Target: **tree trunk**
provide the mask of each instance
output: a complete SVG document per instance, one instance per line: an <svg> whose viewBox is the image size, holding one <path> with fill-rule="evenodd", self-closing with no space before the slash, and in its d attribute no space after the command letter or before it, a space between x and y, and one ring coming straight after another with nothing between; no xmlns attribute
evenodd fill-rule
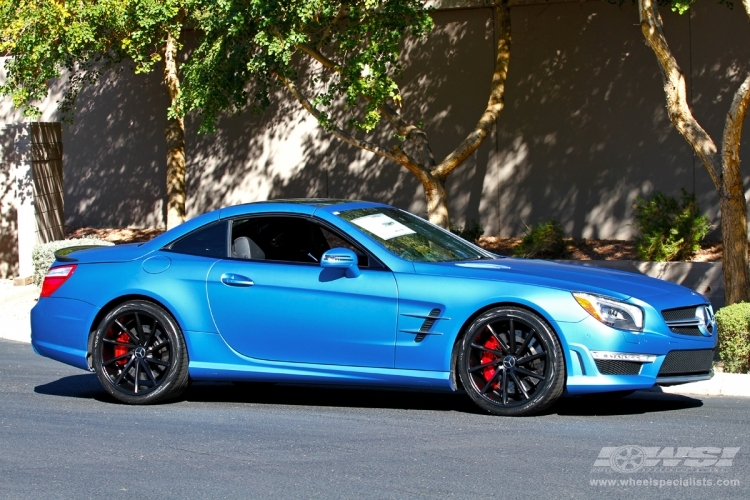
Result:
<svg viewBox="0 0 750 500"><path fill-rule="evenodd" d="M725 297L727 305L743 301L750 301L750 275L748 271L746 202L744 195L744 187L741 174L739 153L742 127L750 98L750 76L737 90L725 124L721 156L714 141L695 119L688 105L685 78L669 48L664 34L662 21L656 4L651 0L639 0L639 12L642 31L647 42L656 55L662 74L668 114L674 126L693 149L709 173L720 199ZM750 3L744 2L750 15Z"/></svg>
<svg viewBox="0 0 750 500"><path fill-rule="evenodd" d="M186 199L185 184L185 132L183 118L168 118L165 131L167 154L167 230L175 227L185 221L186 208L185 203ZM164 80L170 99L170 107L174 104L180 93L180 83L177 70L177 53L178 49L177 42L173 36L169 34L166 41L164 53Z"/></svg>
<svg viewBox="0 0 750 500"><path fill-rule="evenodd" d="M427 205L428 221L445 229L450 229L449 211L448 204L448 195L444 185L444 181L432 175L428 174L420 178L424 189Z"/></svg>
<svg viewBox="0 0 750 500"><path fill-rule="evenodd" d="M742 130L750 97L750 74L736 91L726 119L722 147L722 176L723 186L720 194L721 200L723 255L723 267L725 278L725 296L727 304L750 301L750 276L748 265L747 242L747 213L743 181L740 166L740 151Z"/></svg>

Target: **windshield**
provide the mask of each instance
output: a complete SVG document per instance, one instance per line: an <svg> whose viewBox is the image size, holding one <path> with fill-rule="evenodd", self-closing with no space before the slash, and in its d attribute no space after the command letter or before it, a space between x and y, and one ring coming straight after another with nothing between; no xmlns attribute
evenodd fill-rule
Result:
<svg viewBox="0 0 750 500"><path fill-rule="evenodd" d="M354 225L395 256L414 262L450 262L491 258L489 254L464 240L435 226L416 216L395 208L367 208L342 211L335 214Z"/></svg>

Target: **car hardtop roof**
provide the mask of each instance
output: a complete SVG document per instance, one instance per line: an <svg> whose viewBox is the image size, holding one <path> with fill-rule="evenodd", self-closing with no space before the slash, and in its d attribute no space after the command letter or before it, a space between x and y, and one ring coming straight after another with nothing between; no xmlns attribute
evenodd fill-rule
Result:
<svg viewBox="0 0 750 500"><path fill-rule="evenodd" d="M346 208L386 207L390 207L389 205L382 203L369 201L331 198L294 198L290 199L277 199L254 202L244 204L236 205L237 207L241 206L271 204L288 204L308 206L318 208L342 207L348 205Z"/></svg>

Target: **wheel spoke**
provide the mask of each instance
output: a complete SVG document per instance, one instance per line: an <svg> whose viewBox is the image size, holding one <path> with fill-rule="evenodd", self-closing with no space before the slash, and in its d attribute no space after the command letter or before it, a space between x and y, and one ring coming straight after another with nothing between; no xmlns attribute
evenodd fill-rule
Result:
<svg viewBox="0 0 750 500"><path fill-rule="evenodd" d="M479 365L469 369L469 373L472 373L494 365L498 364L502 362L502 359L496 359L494 360L489 362L481 365Z"/></svg>
<svg viewBox="0 0 750 500"><path fill-rule="evenodd" d="M521 345L518 350L518 354L516 355L521 355L527 348L530 342L536 333L535 329L531 329Z"/></svg>
<svg viewBox="0 0 750 500"><path fill-rule="evenodd" d="M516 356L516 350L515 327L514 322L512 318L510 318L509 323L509 354Z"/></svg>
<svg viewBox="0 0 750 500"><path fill-rule="evenodd" d="M140 360L136 360L135 366L134 383L134 393L136 394L138 393L139 383L139 372L140 364L141 366Z"/></svg>
<svg viewBox="0 0 750 500"><path fill-rule="evenodd" d="M139 314L136 311L134 314L136 321L136 327L138 334L140 340L141 338L143 343L140 345L144 345L144 346L148 344L146 337Z"/></svg>
<svg viewBox="0 0 750 500"><path fill-rule="evenodd" d="M480 345L472 343L471 345L472 347L480 350L486 352L493 354L499 357L502 357L506 354L502 352L490 349Z"/></svg>
<svg viewBox="0 0 750 500"><path fill-rule="evenodd" d="M121 323L119 319L115 319L115 323L120 327L123 333L125 333L134 338L137 343L140 344L140 342L139 338L136 333L133 332L129 330Z"/></svg>
<svg viewBox="0 0 750 500"><path fill-rule="evenodd" d="M501 339L501 337L497 334L489 323L488 322L487 327L487 328L505 352L505 354L510 354L509 349L505 342Z"/></svg>
<svg viewBox="0 0 750 500"><path fill-rule="evenodd" d="M132 355L132 354L133 353L129 352L127 353L102 363L102 366L108 366L111 364L126 358Z"/></svg>
<svg viewBox="0 0 750 500"><path fill-rule="evenodd" d="M507 405L507 396L508 392L507 381L507 370L503 369L502 378L502 403L503 405Z"/></svg>
<svg viewBox="0 0 750 500"><path fill-rule="evenodd" d="M131 356L131 358L128 362L123 368L121 372L118 376L113 382L114 386L118 386L133 363L133 362L135 358Z"/></svg>
<svg viewBox="0 0 750 500"><path fill-rule="evenodd" d="M492 386L497 380L498 376L502 370L503 373L505 371L503 367L499 367L488 382L487 383L482 389L481 392L482 394L486 394Z"/></svg>
<svg viewBox="0 0 750 500"><path fill-rule="evenodd" d="M130 349L134 349L138 346L130 343L119 342L115 340L109 339L103 339L102 338L103 342L115 345L126 347Z"/></svg>
<svg viewBox="0 0 750 500"><path fill-rule="evenodd" d="M154 358L144 358L144 361L156 364L160 366L163 366L168 367L170 363L160 360L158 360Z"/></svg>
<svg viewBox="0 0 750 500"><path fill-rule="evenodd" d="M519 359L516 361L516 365L523 365L540 358L546 357L546 352L539 352L539 353Z"/></svg>
<svg viewBox="0 0 750 500"><path fill-rule="evenodd" d="M523 375L541 380L543 380L544 376L524 369L517 366L516 365L515 371Z"/></svg>
<svg viewBox="0 0 750 500"><path fill-rule="evenodd" d="M515 371L511 371L510 373L511 377L514 381L517 388L519 388L521 392L525 399L529 400L529 395L521 382L514 372Z"/></svg>
<svg viewBox="0 0 750 500"><path fill-rule="evenodd" d="M159 350L163 347L171 343L169 340L166 340L161 343L155 346L148 348L149 351L153 353Z"/></svg>
<svg viewBox="0 0 750 500"><path fill-rule="evenodd" d="M154 388L157 384L157 383L154 376L152 371L148 365L142 360L139 360L139 364L141 365L142 370L146 373L148 377L151 381Z"/></svg>

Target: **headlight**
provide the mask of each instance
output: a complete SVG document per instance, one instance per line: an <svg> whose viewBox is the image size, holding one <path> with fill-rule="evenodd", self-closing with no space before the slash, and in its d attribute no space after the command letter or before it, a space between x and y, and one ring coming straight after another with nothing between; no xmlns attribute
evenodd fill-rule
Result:
<svg viewBox="0 0 750 500"><path fill-rule="evenodd" d="M614 299L588 293L574 292L572 294L578 303L593 317L604 324L615 328L632 331L642 331L644 322L644 313L639 307L619 301Z"/></svg>

